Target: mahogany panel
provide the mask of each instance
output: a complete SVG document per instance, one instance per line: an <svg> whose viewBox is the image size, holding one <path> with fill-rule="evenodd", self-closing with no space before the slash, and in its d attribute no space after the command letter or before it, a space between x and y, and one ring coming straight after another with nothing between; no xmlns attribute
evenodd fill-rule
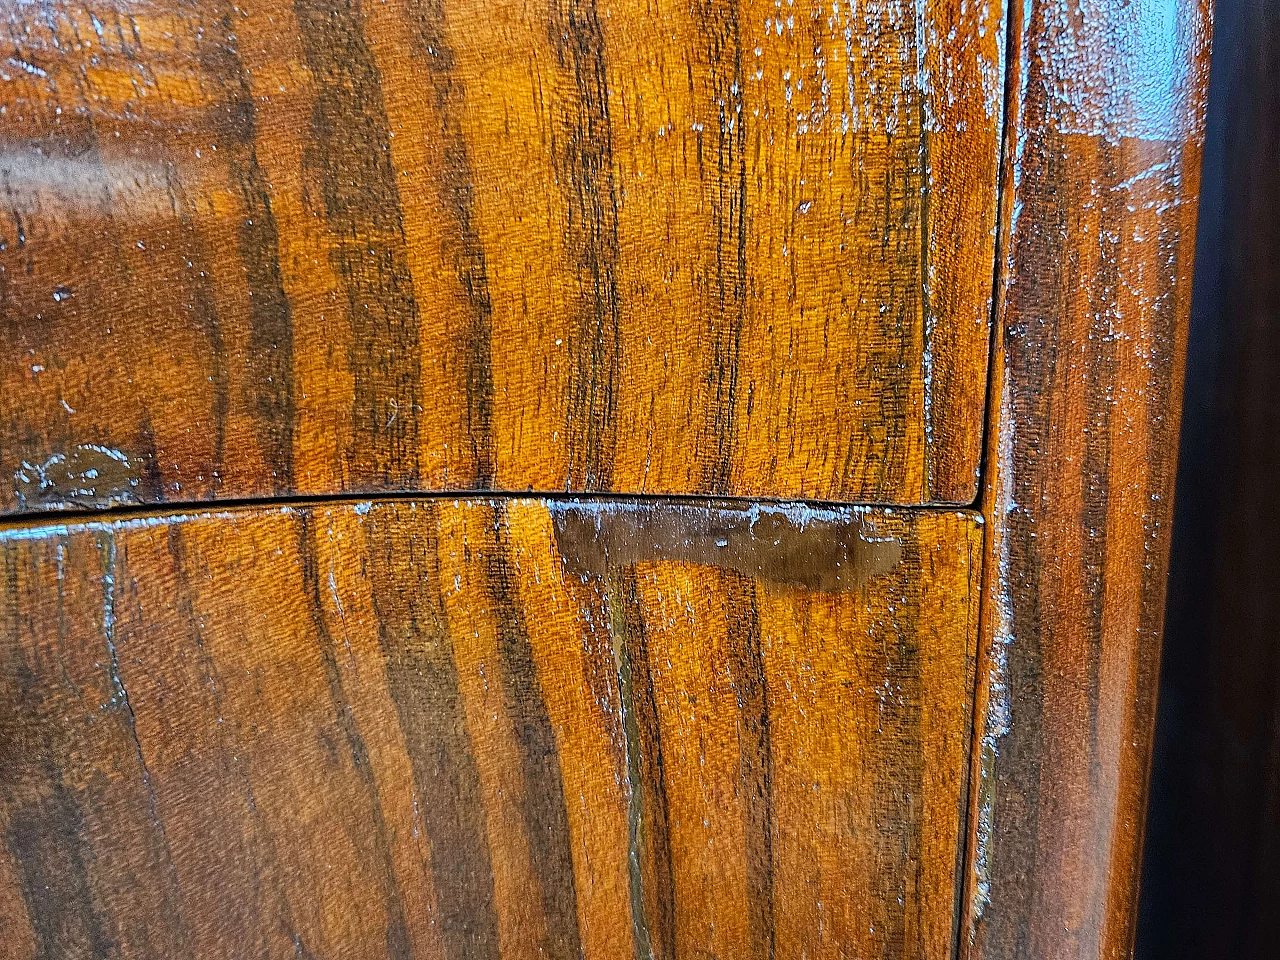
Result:
<svg viewBox="0 0 1280 960"><path fill-rule="evenodd" d="M900 503L972 503L976 495L987 362L1003 61L1003 9L998 0L879 0L855 6L764 0L403 0L111 1L90 7L60 0L4 8L8 54L0 70L0 512L294 494L467 489L731 494Z"/></svg>
<svg viewBox="0 0 1280 960"><path fill-rule="evenodd" d="M272 507L22 527L0 531L0 924L9 957L588 957L947 957L953 949L978 613L982 521L972 513L679 504L408 500Z"/></svg>
<svg viewBox="0 0 1280 960"><path fill-rule="evenodd" d="M987 528L983 610L983 667L979 687L964 948L973 960L1126 957L1132 944L1164 601L1187 319L1189 309L1211 20L1208 0L1119 4L1106 0L1028 0L1010 13L1012 51L1003 243L984 506Z"/></svg>

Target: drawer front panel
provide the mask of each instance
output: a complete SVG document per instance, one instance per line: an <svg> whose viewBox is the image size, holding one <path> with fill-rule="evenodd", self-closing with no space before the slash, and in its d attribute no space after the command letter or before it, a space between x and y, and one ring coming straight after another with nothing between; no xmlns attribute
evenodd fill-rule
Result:
<svg viewBox="0 0 1280 960"><path fill-rule="evenodd" d="M10 956L403 957L948 956L953 937L963 781L969 739L981 526L971 514L552 502L528 499L269 508L11 530L0 536L0 828L0 895Z"/></svg>
<svg viewBox="0 0 1280 960"><path fill-rule="evenodd" d="M387 0L271 0L248 6L166 0L146 5L15 7L8 16L13 55L4 66L0 222L0 511L292 494L467 489L725 494L890 503L973 502L976 490L989 334L1004 33L1000 4L890 1L859 9L810 1L671 4L634 0Z"/></svg>

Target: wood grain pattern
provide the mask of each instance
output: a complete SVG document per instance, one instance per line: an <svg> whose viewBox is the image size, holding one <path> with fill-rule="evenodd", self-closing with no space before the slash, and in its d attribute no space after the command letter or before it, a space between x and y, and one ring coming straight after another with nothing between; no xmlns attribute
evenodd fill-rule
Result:
<svg viewBox="0 0 1280 960"><path fill-rule="evenodd" d="M1005 27L999 0L885 0L834 6L814 0L708 0L694 4L625 0L327 0L79 5L6 6L7 51L0 70L0 512L354 491L499 489L731 494L910 503L972 503L976 493L988 346Z"/></svg>
<svg viewBox="0 0 1280 960"><path fill-rule="evenodd" d="M980 689L964 945L972 959L1128 957L1132 942L1162 618L1196 215L1210 21L1208 2L1193 0L1157 4L1030 0L1010 14L1016 60L1009 106L1007 229L992 396L983 626L984 677Z"/></svg>
<svg viewBox="0 0 1280 960"><path fill-rule="evenodd" d="M116 957L947 957L952 947L972 698L982 526L975 514L777 506L587 504L533 500L348 503L10 528L0 534L0 916L8 957Z"/></svg>

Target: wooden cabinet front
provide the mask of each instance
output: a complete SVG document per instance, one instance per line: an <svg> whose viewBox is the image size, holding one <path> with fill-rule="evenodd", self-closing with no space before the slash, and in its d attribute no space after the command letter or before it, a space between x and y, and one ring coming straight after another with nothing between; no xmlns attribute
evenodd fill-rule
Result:
<svg viewBox="0 0 1280 960"><path fill-rule="evenodd" d="M1210 19L1207 0L615 0L106 0L0 0L7 47L0 55L0 954L26 960L74 958L488 958L1070 960L1123 956L1131 936L1169 524Z"/></svg>
<svg viewBox="0 0 1280 960"><path fill-rule="evenodd" d="M400 500L328 507L271 507L36 528L0 535L0 736L4 743L0 813L0 903L10 957L462 957L945 956L952 940L974 675L981 527L974 514L734 506Z"/></svg>
<svg viewBox="0 0 1280 960"><path fill-rule="evenodd" d="M248 4L163 2L88 8L56 1L33 16L11 7L0 135L6 144L0 234L0 511L343 492L471 489L747 495L893 503L972 502L976 490L987 358L1003 69L999 4L887 3L863 11L819 2L653 3L648 0L315 0Z"/></svg>

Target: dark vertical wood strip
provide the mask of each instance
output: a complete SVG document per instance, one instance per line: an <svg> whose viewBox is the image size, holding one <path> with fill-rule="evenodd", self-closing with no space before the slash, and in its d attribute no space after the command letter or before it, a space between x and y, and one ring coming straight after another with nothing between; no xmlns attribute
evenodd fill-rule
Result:
<svg viewBox="0 0 1280 960"><path fill-rule="evenodd" d="M247 214L239 224L238 247L251 299L248 369L250 376L251 406L257 417L256 429L267 463L271 464L271 487L277 495L293 492L293 439L296 414L293 393L293 338L292 311L283 286L279 260L279 238L266 179L259 164L255 142L256 120L252 98L242 73L229 109L234 113L240 136L231 138L231 167Z"/></svg>
<svg viewBox="0 0 1280 960"><path fill-rule="evenodd" d="M619 253L617 192L614 175L608 82L603 35L595 0L555 0L549 25L551 42L561 69L573 78L574 92L564 105L553 156L568 200L567 251L579 276L579 293L568 401L566 489L601 490L611 487L617 425L616 417L623 344L617 273Z"/></svg>
<svg viewBox="0 0 1280 960"><path fill-rule="evenodd" d="M653 674L649 658L649 640L635 567L629 567L622 574L622 620L626 633L626 658L631 670L631 708L635 715L637 737L640 743L640 780L631 787L640 794L643 834L640 838L640 853L644 860L644 915L653 960L676 960L676 884L671 862L671 814L667 801L667 785L662 756L662 729L658 721L658 704L654 697Z"/></svg>
<svg viewBox="0 0 1280 960"><path fill-rule="evenodd" d="M220 320L212 295L208 271L200 269L193 296L193 317L203 330L208 341L210 353L209 379L213 392L211 412L213 436L212 462L209 467L211 482L215 489L219 487L225 472L227 426L231 403L227 351ZM184 212L181 218L193 260L207 263L189 214Z"/></svg>
<svg viewBox="0 0 1280 960"><path fill-rule="evenodd" d="M496 617L498 647L501 660L504 702L519 745L523 790L520 806L538 875L548 942L539 945L541 954L559 960L576 960L581 954L577 912L577 898L567 809L555 735L545 703L519 597L517 575L508 553L505 506L494 505L493 539L483 559L487 573L486 580Z"/></svg>
<svg viewBox="0 0 1280 960"><path fill-rule="evenodd" d="M252 301L248 367L250 376L251 408L255 413L258 439L271 470L270 487L277 494L293 493L293 441L296 418L293 381L293 337L292 310L284 290L279 261L278 233L267 184L254 147L253 110L247 89L242 88L232 108L242 114L242 123L249 128L232 153L232 164L247 215L240 225L238 244Z"/></svg>
<svg viewBox="0 0 1280 960"><path fill-rule="evenodd" d="M309 511L298 514L298 552L304 589L336 724L345 739L351 765L365 792L372 821L377 873L382 892L381 902L387 912L386 953L388 960L410 960L412 954L403 904L397 885L391 849L392 840L383 809L379 788L369 759L367 747L359 730L345 691L337 660L335 642L330 632L325 614L326 604L319 573L314 518Z"/></svg>
<svg viewBox="0 0 1280 960"><path fill-rule="evenodd" d="M774 836L777 823L773 806L773 759L770 736L769 694L756 601L756 583L739 574L726 574L726 589L730 617L728 635L729 674L737 695L739 711L739 784L747 800L745 829L749 919L751 942L749 956L773 960L776 954L774 884Z"/></svg>
<svg viewBox="0 0 1280 960"><path fill-rule="evenodd" d="M715 178L710 199L716 239L715 286L708 340L711 344L707 403L696 448L702 459L701 492L724 495L730 491L738 396L739 359L746 321L748 281L746 200L747 196L746 135L747 117L744 111L742 52L737 3L703 0L697 5L711 83L711 97L720 109L715 137Z"/></svg>
<svg viewBox="0 0 1280 960"><path fill-rule="evenodd" d="M249 339L247 401L255 416L255 431L267 463L271 465L270 489L277 494L293 491L293 435L296 414L293 393L293 342L292 309L284 289L279 259L279 237L267 179L260 165L257 150L257 109L239 50L239 39L232 25L237 12L215 6L212 18L213 33L199 32L197 52L202 70L217 81L224 99L218 132L220 149L228 156L227 165L245 214L237 222L237 247L249 294L250 334ZM183 0L198 24L202 21L200 6L192 0Z"/></svg>
<svg viewBox="0 0 1280 960"><path fill-rule="evenodd" d="M249 897L239 905L237 920L239 935L254 939L255 947L261 954L269 954L273 922L285 924L291 941L302 943L284 885L278 881L279 851L269 829L265 828L256 802L250 760L237 746L233 732L236 719L226 696L227 682L205 641L205 618L195 607L200 574L208 575L209 567L192 568L197 561L188 550L186 525L179 523L168 524L165 541L175 581L174 606L194 654L199 680L217 717L232 723L215 723L203 747L211 757L217 757L221 772L237 788L226 793L238 802L232 809L248 819L245 830L228 830L221 836L217 860L244 863L258 885L276 886L274 902ZM146 610L140 604L135 610L135 623L145 623ZM219 871L209 870L214 876L227 876Z"/></svg>
<svg viewBox="0 0 1280 960"><path fill-rule="evenodd" d="M652 861L647 861L648 825L644 808L655 800L644 784L641 733L636 703L643 694L637 694L635 666L632 661L627 618L629 602L625 592L635 593L634 577L629 570L620 586L615 578L607 578L604 590L607 597L611 639L617 678L626 767L628 816L627 865L634 960L653 960L655 953L648 917L648 900L645 879L646 867L652 868Z"/></svg>
<svg viewBox="0 0 1280 960"><path fill-rule="evenodd" d="M8 746L0 752L0 783L11 784L15 792L5 797L5 846L16 867L25 911L33 931L38 960L57 960L71 953L105 960L116 948L103 913L93 896L88 866L93 854L79 803L65 782L58 758L63 752L53 738L61 731L47 723L31 722L49 711L43 702L51 693L40 681L40 669L19 646L19 638L28 632L20 590L20 572L24 551L21 544L5 544L0 553L4 564L3 643L7 669L0 679L0 741ZM65 665L60 668L61 680L68 684ZM60 602L59 637L64 637Z"/></svg>
<svg viewBox="0 0 1280 960"><path fill-rule="evenodd" d="M18 865L26 911L35 933L39 960L59 960L72 954L99 960L106 960L116 952L116 944L111 939L91 893L87 863L92 857L80 810L64 783L54 763L50 760L43 771L51 783L50 796L38 806L21 809L12 815L6 839L8 850Z"/></svg>
<svg viewBox="0 0 1280 960"><path fill-rule="evenodd" d="M412 766L419 808L428 836L438 924L449 960L496 960L500 955L492 862L485 823L483 795L477 763L467 729L452 644L438 591L439 573L434 505L422 507L433 519L428 524L410 523L394 509L372 515L366 537L373 602L389 687ZM424 583L437 586L424 591Z"/></svg>
<svg viewBox="0 0 1280 960"><path fill-rule="evenodd" d="M162 503L165 499L164 479L161 468L161 462L157 446L154 426L148 414L141 419L138 430L139 440L138 454L141 460L139 487L144 491L143 500L154 503Z"/></svg>
<svg viewBox="0 0 1280 960"><path fill-rule="evenodd" d="M378 71L364 35L360 0L294 0L304 53L318 88L311 124L312 141L304 153L304 164L316 179L333 242L330 257L345 286L352 335L349 359L354 384L353 423L355 435L346 454L353 482L413 488L418 482L419 445L418 424L421 360L419 350L419 316L407 259L396 173L391 158L388 124Z"/></svg>
<svg viewBox="0 0 1280 960"><path fill-rule="evenodd" d="M493 446L492 304L486 254L475 219L475 172L462 124L466 103L466 85L457 68L456 55L449 38L444 0L424 0L413 5L416 51L430 81L443 138L443 167L438 173L437 186L444 210L451 212L456 234L444 239L468 307L462 346L466 403L466 426L476 470L475 487L490 490L495 484L497 466Z"/></svg>
<svg viewBox="0 0 1280 960"><path fill-rule="evenodd" d="M869 185L880 190L878 201L880 244L879 257L896 281L892 287L904 289L903 296L882 304L881 329L863 376L869 376L877 386L875 400L879 413L876 429L880 456L878 484L886 488L902 487L908 472L908 419L905 415L912 405L912 381L895 374L917 363L917 330L922 322L922 291L918 282L918 230L923 230L921 153L918 138L899 128L885 134L885 150L894 158L885 171L881 183ZM848 468L840 480L846 485L858 472ZM905 197L906 212L895 199ZM856 436L851 443L851 450L862 441ZM905 282L900 274L909 272L910 280Z"/></svg>

